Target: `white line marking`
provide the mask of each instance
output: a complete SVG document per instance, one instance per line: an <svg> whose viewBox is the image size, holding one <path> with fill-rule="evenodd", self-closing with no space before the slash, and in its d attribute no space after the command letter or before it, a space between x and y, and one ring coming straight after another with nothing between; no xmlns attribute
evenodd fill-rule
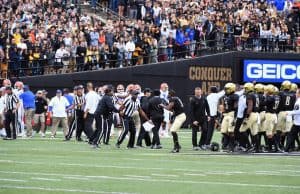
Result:
<svg viewBox="0 0 300 194"><path fill-rule="evenodd" d="M159 179L145 179L141 178L125 177L121 177L101 176L91 176L77 175L67 174L47 173L39 173L19 172L5 172L8 174L29 174L33 175L40 174L51 176L59 176L66 177L64 176L76 177L91 178L95 179L96 178L100 179L113 180L126 180L136 182L136 181L147 182L166 182L180 184L200 184L221 185L235 186L254 187L271 188L286 189L300 189L300 186L294 185L285 185L257 184L240 183L234 182L218 182L212 181L214 182L206 181L200 181L180 180ZM81 192L77 190L73 192ZM95 191L90 191L93 192Z"/></svg>
<svg viewBox="0 0 300 194"><path fill-rule="evenodd" d="M4 181L13 182L28 182L26 180L16 179L0 178L0 181Z"/></svg>
<svg viewBox="0 0 300 194"><path fill-rule="evenodd" d="M207 176L204 174L196 174L184 173L185 176Z"/></svg>
<svg viewBox="0 0 300 194"><path fill-rule="evenodd" d="M152 176L165 177L180 177L178 175L166 174L151 174Z"/></svg>
<svg viewBox="0 0 300 194"><path fill-rule="evenodd" d="M81 177L83 178L79 177L77 177L67 176L62 178L66 179L79 180L91 180L88 178Z"/></svg>
<svg viewBox="0 0 300 194"><path fill-rule="evenodd" d="M132 193L118 192L107 192L103 191L85 190L73 189L55 188L38 187L26 186L20 186L4 185L0 185L0 188L5 189L18 189L37 190L52 191L63 192L67 192L84 193L89 193L106 194L130 194Z"/></svg>
<svg viewBox="0 0 300 194"><path fill-rule="evenodd" d="M66 163L57 163L52 165L69 166L75 166L87 168L107 168L126 169L145 170L155 170L170 171L174 171L183 172L181 171L188 172L202 172L199 170L187 169L183 169L163 168L153 168L155 167L150 168L131 166L127 166L107 165L96 165L86 164ZM42 162L38 162L18 161L6 161L8 160L1 161L0 159L0 162L5 163L11 163L31 165L33 164L40 165L44 165L46 164ZM236 166L236 163L215 163L209 162L212 164L220 165L220 164L228 166ZM295 171L296 170L298 170L299 166L300 165L284 165L285 167L289 166L290 167L296 167ZM278 167L278 166L282 167L282 165L278 165L280 164L276 165L267 165L270 166L274 166ZM248 167L249 166L253 166L253 164L247 164ZM238 165L246 165L245 163L241 164ZM51 165L53 164L48 164Z"/></svg>
<svg viewBox="0 0 300 194"><path fill-rule="evenodd" d="M36 177L31 177L32 180L36 180L49 181L61 181L61 179L52 179L48 178Z"/></svg>
<svg viewBox="0 0 300 194"><path fill-rule="evenodd" d="M131 175L123 175L126 177L139 178L152 178L149 176L145 176Z"/></svg>

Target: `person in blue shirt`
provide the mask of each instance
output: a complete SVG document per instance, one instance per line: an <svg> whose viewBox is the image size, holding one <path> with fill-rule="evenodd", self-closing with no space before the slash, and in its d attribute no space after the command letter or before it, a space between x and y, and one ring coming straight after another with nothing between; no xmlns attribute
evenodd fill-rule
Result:
<svg viewBox="0 0 300 194"><path fill-rule="evenodd" d="M186 49L185 48L185 38L184 31L182 29L178 29L176 32L176 41L175 39L176 45L176 54L178 58L184 58L185 56Z"/></svg>
<svg viewBox="0 0 300 194"><path fill-rule="evenodd" d="M24 92L19 96L22 101L23 101L23 105L25 112L25 118L26 132L26 136L28 137L32 137L32 123L34 115L35 109L35 96L31 90L30 92L29 86L25 85L24 88Z"/></svg>
<svg viewBox="0 0 300 194"><path fill-rule="evenodd" d="M187 34L188 35L190 43L188 48L189 50L189 54L188 52L189 57L194 57L194 54L196 45L195 34L195 30L192 24L185 30L186 35Z"/></svg>
<svg viewBox="0 0 300 194"><path fill-rule="evenodd" d="M69 102L69 106L67 108L71 107L73 105L74 97L75 96L70 95L69 89L65 88L64 87L63 92L64 96L67 100ZM70 126L72 122L73 118L74 114L73 116L74 111L75 110L72 109L68 110L67 114L68 120L68 125Z"/></svg>

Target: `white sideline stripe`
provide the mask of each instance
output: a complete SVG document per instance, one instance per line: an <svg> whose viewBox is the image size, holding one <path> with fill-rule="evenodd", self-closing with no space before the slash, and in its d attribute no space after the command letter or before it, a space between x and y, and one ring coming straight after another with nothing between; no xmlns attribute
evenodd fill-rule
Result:
<svg viewBox="0 0 300 194"><path fill-rule="evenodd" d="M152 176L165 177L180 177L178 175L166 174L151 174Z"/></svg>
<svg viewBox="0 0 300 194"><path fill-rule="evenodd" d="M156 170L173 171L177 171L182 172L180 171L189 172L202 172L201 170L185 169L160 168L156 167L158 168L151 167L153 168L140 167L132 166L126 166L108 165L91 165L85 164L67 163L58 163L54 165L69 166L75 166L89 168L107 168L126 169L145 170ZM0 163L11 163L22 164L26 164L33 165L31 164L41 165L45 165L45 163L39 162L30 162L7 160L3 160L5 161L0 160ZM236 166L236 163L222 163L222 165L231 166ZM285 165L283 166L295 167L299 167L299 165ZM277 166L275 167L281 166L282 168L282 165L278 165L280 164L276 165L267 165L270 166ZM213 164L220 165L220 163L214 163L210 162L210 164ZM254 164L246 164L248 165L246 166L251 166ZM238 165L246 165L245 163L241 164Z"/></svg>
<svg viewBox="0 0 300 194"><path fill-rule="evenodd" d="M81 177L83 178L79 177L67 176L63 177L65 179L80 180L91 180L88 178Z"/></svg>
<svg viewBox="0 0 300 194"><path fill-rule="evenodd" d="M39 190L50 191L67 192L84 193L88 193L105 194L131 194L133 193L117 192L108 192L102 191L86 190L72 189L54 188L41 187L25 186L20 186L4 185L0 185L0 188L5 189L20 189L35 190Z"/></svg>
<svg viewBox="0 0 300 194"><path fill-rule="evenodd" d="M131 175L124 175L125 177L138 178L152 178L149 176L145 176Z"/></svg>
<svg viewBox="0 0 300 194"><path fill-rule="evenodd" d="M32 180L36 180L49 181L61 181L61 179L53 179L49 178L35 177L31 177Z"/></svg>
<svg viewBox="0 0 300 194"><path fill-rule="evenodd" d="M127 180L135 182L137 181L146 182L165 182L176 183L181 184L179 183L190 184L200 184L221 185L238 186L253 187L274 188L293 189L300 189L300 186L292 185L276 185L256 184L241 183L227 182L220 182L200 181L180 180L159 179L151 179L153 178L145 179L141 178L125 177L121 177L101 176L89 176L72 174L68 174L48 173L39 173L19 172L7 172L5 173L12 174L25 174L34 175L39 174L51 176L58 176L67 177L65 176L76 177L91 178L95 179L96 178L100 179L121 180ZM77 192L81 192L81 190L73 190L69 191ZM93 193L98 191L89 191ZM111 192L114 193L119 193L117 192ZM4 172L2 171L0 171L0 172ZM52 188L47 188L50 189ZM106 192L101 192L104 193Z"/></svg>
<svg viewBox="0 0 300 194"><path fill-rule="evenodd" d="M185 176L207 176L204 174L196 174L184 173Z"/></svg>
<svg viewBox="0 0 300 194"><path fill-rule="evenodd" d="M13 182L28 182L26 180L16 179L10 179L4 178L0 178L0 181L4 181Z"/></svg>

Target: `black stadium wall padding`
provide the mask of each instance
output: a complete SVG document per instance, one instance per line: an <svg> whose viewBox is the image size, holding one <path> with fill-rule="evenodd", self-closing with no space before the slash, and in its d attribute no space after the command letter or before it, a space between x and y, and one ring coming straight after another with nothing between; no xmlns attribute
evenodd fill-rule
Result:
<svg viewBox="0 0 300 194"><path fill-rule="evenodd" d="M131 83L139 83L143 88L148 87L157 90L162 82L168 83L169 87L175 90L177 94L183 101L186 105L186 113L189 109L188 105L189 99L193 93L195 87L201 87L206 94L210 87L215 85L222 88L227 82L242 83L243 79L243 60L248 59L260 59L283 60L300 60L300 54L284 53L266 53L244 52L227 52L218 54L204 56L193 59L180 60L176 61L153 64L115 69L102 70L82 72L66 74L25 77L21 77L20 80L29 85L32 91L43 89L49 90L49 97L55 95L56 89L68 88L72 89L75 85L84 84L90 81L96 86L100 86L106 84L112 84L115 86L120 83L125 85Z"/></svg>

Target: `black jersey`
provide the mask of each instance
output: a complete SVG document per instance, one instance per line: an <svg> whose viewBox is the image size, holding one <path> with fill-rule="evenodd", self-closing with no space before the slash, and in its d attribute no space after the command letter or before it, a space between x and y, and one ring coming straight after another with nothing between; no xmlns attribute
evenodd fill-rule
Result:
<svg viewBox="0 0 300 194"><path fill-rule="evenodd" d="M276 113L277 107L275 104L275 97L273 96L266 96L265 100L266 112L269 113Z"/></svg>
<svg viewBox="0 0 300 194"><path fill-rule="evenodd" d="M263 95L265 94L255 94L256 98L256 104L260 105L259 106L259 112L262 112L266 110L265 102L265 98L267 98Z"/></svg>
<svg viewBox="0 0 300 194"><path fill-rule="evenodd" d="M284 91L279 94L280 96L279 111L288 111L293 110L294 107L293 107L296 101L296 97L294 93L286 91Z"/></svg>
<svg viewBox="0 0 300 194"><path fill-rule="evenodd" d="M246 95L246 103L247 107L249 106L248 103L249 100L251 100L253 104L253 107L252 112L259 112L259 99L257 95L253 93L250 93ZM247 109L245 109L245 114L247 111Z"/></svg>
<svg viewBox="0 0 300 194"><path fill-rule="evenodd" d="M279 107L281 99L279 95L274 95L275 100L275 104L273 110L274 108L275 113L279 113Z"/></svg>
<svg viewBox="0 0 300 194"><path fill-rule="evenodd" d="M170 103L173 102L174 104L173 108L174 116L176 116L182 114L184 111L184 106L180 98L178 97L171 97L169 101Z"/></svg>
<svg viewBox="0 0 300 194"><path fill-rule="evenodd" d="M228 113L234 111L236 111L237 107L238 106L236 106L239 99L239 96L235 94L229 94L231 95L226 95L223 97L224 107L224 113Z"/></svg>

